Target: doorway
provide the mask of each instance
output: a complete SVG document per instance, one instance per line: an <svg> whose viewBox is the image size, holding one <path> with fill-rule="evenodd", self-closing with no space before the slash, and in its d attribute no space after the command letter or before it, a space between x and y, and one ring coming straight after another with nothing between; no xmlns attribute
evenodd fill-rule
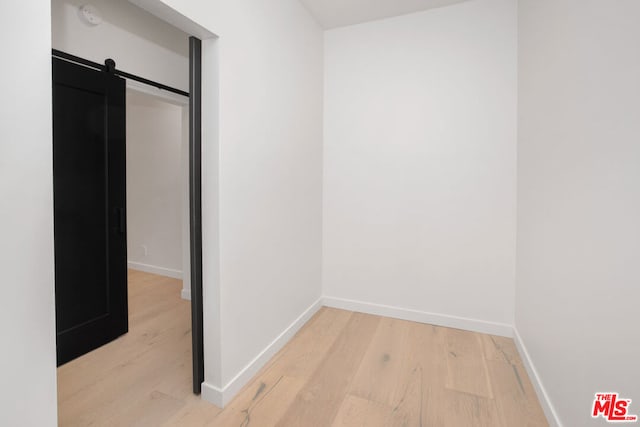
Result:
<svg viewBox="0 0 640 427"><path fill-rule="evenodd" d="M201 269L200 167L199 96L191 96L187 102L182 92L117 69L113 60L107 59L104 66L54 49L54 162L56 245L56 295L59 366L113 340L128 331L126 262L128 241L130 254L128 264L131 268L182 279L182 269L160 267L156 264L188 265L184 283L193 285L182 289L181 295L201 295L201 276L192 273ZM193 310L201 315L192 315L193 338L193 391L198 394L203 379L201 298L192 298ZM199 72L193 72L199 65L199 41L191 36L190 43L192 53L190 86L195 94L199 91ZM146 261L149 247L139 241L151 242L153 264L135 262L136 257ZM134 225L133 242L127 238L127 216ZM125 109L125 80L119 76L126 76L131 82ZM173 96L153 90L149 86L169 89ZM132 212L127 213L125 197L132 203ZM126 121L127 135L132 141L127 146L124 131ZM125 167L130 175L125 190ZM126 156L133 161L127 165Z"/></svg>
<svg viewBox="0 0 640 427"><path fill-rule="evenodd" d="M199 40L192 38L189 42L188 55L192 59L189 74L184 76L190 83L190 88L193 95L189 101L189 106L191 122L185 128L190 130L189 154L190 158L189 167L189 194L183 189L182 193L189 196L188 222L189 238L181 246L190 249L191 253L186 264L191 268L181 270L187 270L187 279L195 278L195 280L186 280L191 286L182 290L182 295L191 297L194 307L193 332L193 391L199 393L201 384L204 378L202 346L202 299L196 297L202 293L201 255L197 256L201 250L201 214L199 210L200 162L200 148L199 98L196 94L200 91L199 76L199 64L197 60L199 52ZM84 38L89 40L92 32L97 29L72 21L77 18L78 5L75 0L54 0L52 7L57 3L61 3L60 7L54 7L53 15L54 23L54 46L65 39L75 41L78 37L68 37L75 31L83 32ZM98 3L100 7L105 7L131 9L124 12L118 12L114 9L105 14L105 26L111 25L113 28L100 29L96 31L109 31L113 33L122 30L106 20L118 15L129 20L125 25L130 25L128 36L141 46L148 46L150 38L141 37L141 27L148 28L154 26L150 22L156 18L141 10L127 3L115 5L107 1ZM64 60L88 69L92 68L102 73L111 73L120 78L125 78L127 82L138 81L142 87L159 87L164 91L171 91L171 86L156 82L145 75L141 76L122 70L110 61L104 64L68 54ZM105 221L107 228L120 228L126 231L126 221L121 220L127 216L124 204L119 210L109 214ZM119 51L130 55L133 46L126 46L121 50L122 43L118 44L113 38L97 37L98 42L105 40L106 45L110 43L117 60ZM171 48L171 42L166 42L167 34L173 32L165 27L169 24L164 23L160 38L165 47ZM66 28L59 30L56 37L56 14L60 14L58 28L60 28L60 22L64 25L76 25L77 28L70 30ZM143 25L131 25L137 18ZM148 51L137 52L143 59ZM82 45L71 45L73 49L81 49ZM146 65L149 70L156 69ZM171 75L167 81L171 81Z"/></svg>

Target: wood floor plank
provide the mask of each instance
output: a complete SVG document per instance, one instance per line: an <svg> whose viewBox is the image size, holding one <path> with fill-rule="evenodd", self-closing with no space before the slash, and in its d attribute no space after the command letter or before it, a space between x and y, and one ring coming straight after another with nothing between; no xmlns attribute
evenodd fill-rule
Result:
<svg viewBox="0 0 640 427"><path fill-rule="evenodd" d="M343 331L354 313L330 308L322 308L301 330L292 340L289 345L285 346L272 361L273 368L278 370L285 376L309 379L320 363L332 348L337 338Z"/></svg>
<svg viewBox="0 0 640 427"><path fill-rule="evenodd" d="M158 378L158 382L155 386L155 390L178 399L186 399L193 396L192 385L192 373L191 352L189 348L183 350L181 355L176 359L172 365L168 366L166 371Z"/></svg>
<svg viewBox="0 0 640 427"><path fill-rule="evenodd" d="M369 427L396 427L418 425L406 422L406 420L391 407L372 400L365 399L361 397L347 394L331 426L332 427L352 427L356 426Z"/></svg>
<svg viewBox="0 0 640 427"><path fill-rule="evenodd" d="M59 417L61 425L84 425L99 424L113 414L121 412L132 404L146 401L152 392L156 391L163 378L160 373L173 369L177 361L181 356L172 353L173 347L168 346L159 348L154 352L148 352L132 360L117 370L105 376L98 378L93 386L74 396L72 400L61 406ZM185 345L186 338L183 342L177 344Z"/></svg>
<svg viewBox="0 0 640 427"><path fill-rule="evenodd" d="M434 389L438 388L444 390L448 376L447 355L443 350L445 347L445 341L448 328L445 328L432 325L428 325L412 322L410 326L407 350L412 356L413 364L419 366L422 377L421 379L423 390L430 388Z"/></svg>
<svg viewBox="0 0 640 427"><path fill-rule="evenodd" d="M181 427L185 426L194 427L205 427L211 424L216 417L223 411L216 406L202 400L196 396L185 398L185 405L178 411L159 425L166 427Z"/></svg>
<svg viewBox="0 0 640 427"><path fill-rule="evenodd" d="M183 301L176 297L176 293L180 292L181 282L172 278L173 282L168 288L173 289L173 299L169 293L165 298L171 300L171 305L155 307L156 311L152 317L143 321L130 320L130 329L128 333L114 341L64 365L58 368L58 377L63 380L58 382L58 399L63 402L76 394L95 386L96 378L109 377L111 371L120 369L123 365L147 352L156 351L157 347L169 342L171 346L175 346L175 340L181 336L190 334L190 309L188 301ZM138 282L131 281L130 288L137 289ZM165 285L157 291L166 292ZM148 302L149 306L154 307L153 302Z"/></svg>
<svg viewBox="0 0 640 427"><path fill-rule="evenodd" d="M116 342L97 350L97 354L91 355L91 364L73 365L69 366L63 373L59 373L59 377L63 378L59 386L59 401L64 402L72 398L76 401L85 401L95 395L96 399L100 400L104 394L114 393L123 386L121 382L132 384L137 381L156 372L158 367L173 363L177 359L184 356L185 351L190 347L190 326L177 324L165 328L157 335L151 335L151 339L144 337L127 341ZM72 381L65 379L70 376Z"/></svg>
<svg viewBox="0 0 640 427"><path fill-rule="evenodd" d="M219 416L214 419L210 425L214 427L240 426L245 427L270 427L275 426L289 408L304 384L304 379L289 377L271 371L266 375L262 376L259 381L255 382L247 389L247 393L244 393L233 401Z"/></svg>
<svg viewBox="0 0 640 427"><path fill-rule="evenodd" d="M347 389L362 359L380 320L379 317L358 313L354 313L346 326L323 361L297 396L289 409L277 425L282 427L293 426L319 427L331 425L339 409L346 394Z"/></svg>
<svg viewBox="0 0 640 427"><path fill-rule="evenodd" d="M59 425L114 425L113 414L121 414L124 418L128 412L134 417L144 419L145 410L139 411L136 407L145 408L163 402L163 408L170 408L174 411L181 407L182 403L178 404L180 395L177 391L178 384L183 385L185 380L190 381L191 372L181 371L187 376L171 386L165 384L179 371L179 367L190 362L190 312L189 303L179 298L181 281L145 273L139 274L133 273L129 279L130 310L136 311L138 306L144 306L146 315L142 317L130 316L130 333L59 368L58 377ZM158 375L159 371L170 373L166 376ZM141 287L146 288L145 292L138 292ZM163 417L169 414L163 411Z"/></svg>
<svg viewBox="0 0 640 427"><path fill-rule="evenodd" d="M432 388L425 391L426 400L424 406L424 426L453 427L509 427L518 426L521 424L504 425L500 416L495 400L476 395L447 389Z"/></svg>
<svg viewBox="0 0 640 427"><path fill-rule="evenodd" d="M419 425L421 418L421 404L425 365L432 362L422 357L431 349L423 346L425 342L415 335L417 323L387 318L382 318L356 374L348 390L350 394L361 398L371 406L375 406L376 412L388 422L397 425ZM347 408L351 414L356 409L363 406L362 402L350 398L352 409ZM384 408L389 409L385 414Z"/></svg>
<svg viewBox="0 0 640 427"><path fill-rule="evenodd" d="M501 360L487 360L487 364L497 407L498 407L504 426L519 425L526 427L533 427L548 426L544 413L536 397L535 391L522 364Z"/></svg>
<svg viewBox="0 0 640 427"><path fill-rule="evenodd" d="M487 360L494 360L503 361L511 364L516 363L521 364L519 355L513 339L509 338L485 334L478 334L483 346L484 355Z"/></svg>
<svg viewBox="0 0 640 427"><path fill-rule="evenodd" d="M455 329L445 329L445 345L444 349L447 362L447 378L446 387L451 390L471 394L482 397L493 398L491 387L489 380L482 342L477 334L472 332Z"/></svg>
<svg viewBox="0 0 640 427"><path fill-rule="evenodd" d="M446 389L447 373L448 368L446 355L444 351L447 328L438 327L433 325L426 325L412 322L409 333L409 342L406 350L412 355L413 363L416 367L415 374L418 378L418 382L412 387L413 393L411 399L405 400L399 405L399 409L406 413L409 419L417 419L419 422L408 425L433 426L429 421L427 409L433 410L433 407L429 407L429 401L430 391L441 393Z"/></svg>
<svg viewBox="0 0 640 427"><path fill-rule="evenodd" d="M536 427L548 425L542 409L538 401L535 397L535 392L523 366L513 339L488 335L480 335L483 345L485 357L494 396L504 425L521 425L525 427Z"/></svg>
<svg viewBox="0 0 640 427"><path fill-rule="evenodd" d="M350 394L361 397L367 400L372 400L384 404L395 405L402 395L403 385L406 381L405 374L412 369L403 369L407 364L409 355L406 349L410 322L387 318L382 318L379 323L378 327L365 353L364 357L348 390Z"/></svg>
<svg viewBox="0 0 640 427"><path fill-rule="evenodd" d="M108 425L120 426L145 427L156 427L168 417L172 415L186 405L183 400L177 399L155 390L142 398L132 402L128 405L120 405L117 411L105 416L101 421Z"/></svg>

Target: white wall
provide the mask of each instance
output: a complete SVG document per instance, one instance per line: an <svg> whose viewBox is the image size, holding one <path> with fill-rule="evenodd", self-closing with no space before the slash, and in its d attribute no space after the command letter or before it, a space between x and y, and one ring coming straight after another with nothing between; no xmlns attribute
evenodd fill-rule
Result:
<svg viewBox="0 0 640 427"><path fill-rule="evenodd" d="M52 0L52 36L54 48L103 64L106 58L114 58L118 69L131 73L180 89L188 91L188 35L174 27L126 1L94 0L88 3L99 9L104 21L98 26L92 26L84 22L79 15L79 7L88 2L84 0Z"/></svg>
<svg viewBox="0 0 640 427"><path fill-rule="evenodd" d="M322 204L322 32L313 19L296 0L264 1L225 1L221 13L220 67L221 155L220 172L222 316L223 383L227 382L320 297Z"/></svg>
<svg viewBox="0 0 640 427"><path fill-rule="evenodd" d="M203 133L203 156L207 159L203 177L203 202L205 338L205 372L207 387L218 391L235 390L255 368L265 361L269 351L252 364L252 360L260 355L270 344L320 298L322 202L322 32L314 20L297 0L279 0L268 2L252 0L221 0L206 2L191 0L164 0L165 4L217 34L219 39L205 43L204 105L209 112L216 108L210 100L214 90L211 61L219 63L219 118L205 112L203 118L208 123L219 119L219 171L211 170L212 160L217 158L211 146L215 137L209 129ZM215 277L217 247L213 238L216 232L215 197L215 180L219 178L220 278ZM212 347L218 334L220 347ZM237 374L242 374L239 380L232 381Z"/></svg>
<svg viewBox="0 0 640 427"><path fill-rule="evenodd" d="M190 172L189 167L189 122L190 114L188 105L182 108L182 143L180 163L182 176L181 193L181 198L182 208L181 212L182 246L182 279L183 287L181 293L182 299L191 300L191 291L190 242L190 197L189 190L190 186L189 179ZM213 166L217 169L217 163Z"/></svg>
<svg viewBox="0 0 640 427"><path fill-rule="evenodd" d="M28 2L0 2L0 37L3 55L12 65L4 62L0 72L3 101L0 106L0 260L4 296L0 303L0 336L3 342L0 354L0 426L56 426L56 358L54 306L52 173L50 11L49 1L37 0Z"/></svg>
<svg viewBox="0 0 640 427"><path fill-rule="evenodd" d="M633 400L630 412L640 415L640 328L640 167L640 25L640 3L635 0L605 1L521 0L519 15L519 70L518 225L516 311L516 327L561 421L568 426L603 425L603 420L592 420L590 414L594 393L602 391L616 391Z"/></svg>
<svg viewBox="0 0 640 427"><path fill-rule="evenodd" d="M513 319L515 251L515 211L517 18L516 3L511 0L480 0L325 32L324 248L323 286L325 296L402 308L387 312L397 315L412 309L414 318L506 334ZM367 308L361 304L336 300L331 303L351 308Z"/></svg>
<svg viewBox="0 0 640 427"><path fill-rule="evenodd" d="M130 267L178 278L182 278L182 252L183 180L182 159L183 131L182 121L183 107L163 101L158 98L132 90L127 90L127 227L128 259Z"/></svg>

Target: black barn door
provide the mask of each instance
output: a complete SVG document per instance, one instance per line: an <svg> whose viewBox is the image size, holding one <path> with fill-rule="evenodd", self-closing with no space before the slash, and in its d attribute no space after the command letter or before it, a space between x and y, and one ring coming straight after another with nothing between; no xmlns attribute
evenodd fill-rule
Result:
<svg viewBox="0 0 640 427"><path fill-rule="evenodd" d="M57 362L61 365L118 337L128 331L126 230L125 80L108 73L95 70L54 58L53 63L53 115L54 217Z"/></svg>

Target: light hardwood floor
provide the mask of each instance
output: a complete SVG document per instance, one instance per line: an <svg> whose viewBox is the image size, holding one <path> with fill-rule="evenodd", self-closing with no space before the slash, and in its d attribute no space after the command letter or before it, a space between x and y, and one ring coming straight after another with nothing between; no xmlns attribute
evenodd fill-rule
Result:
<svg viewBox="0 0 640 427"><path fill-rule="evenodd" d="M223 411L191 394L190 327L190 305L179 298L181 281L131 270L129 275L130 332L117 340L58 369L59 422L61 426L107 425L112 426L220 426L257 427L280 426L294 427L459 426L547 426L546 421L534 391L511 339L327 308L322 308Z"/></svg>

